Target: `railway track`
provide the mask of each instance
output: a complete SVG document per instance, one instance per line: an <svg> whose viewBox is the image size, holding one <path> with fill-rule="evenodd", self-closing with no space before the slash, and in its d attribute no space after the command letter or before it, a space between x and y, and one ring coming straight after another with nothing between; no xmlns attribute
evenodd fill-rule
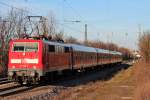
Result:
<svg viewBox="0 0 150 100"><path fill-rule="evenodd" d="M12 82L13 81L8 80L7 76L6 78L0 78L0 85Z"/></svg>
<svg viewBox="0 0 150 100"><path fill-rule="evenodd" d="M9 83L14 82L9 80L3 80L5 81L0 81L0 85Z"/></svg>
<svg viewBox="0 0 150 100"><path fill-rule="evenodd" d="M4 81L8 80L7 76L6 78L0 78L0 81Z"/></svg>
<svg viewBox="0 0 150 100"><path fill-rule="evenodd" d="M14 84L12 85L13 84L3 87L5 88L0 88L0 92L1 92L12 89L21 87L21 85L16 85Z"/></svg>
<svg viewBox="0 0 150 100"><path fill-rule="evenodd" d="M39 87L37 85L33 86L25 86L17 85L19 86L7 87L9 88L0 89L0 97L4 97L16 94L21 93L27 91L36 87Z"/></svg>
<svg viewBox="0 0 150 100"><path fill-rule="evenodd" d="M30 97L24 98L26 100L34 100L38 99L39 100L43 100L43 98L46 98L44 100L53 100L53 98L59 94L62 90L67 89L66 87L62 86L54 86L50 88L49 87L49 91L43 93L37 94L39 95L34 95Z"/></svg>
<svg viewBox="0 0 150 100"><path fill-rule="evenodd" d="M31 86L27 86L21 85L11 81L7 80L7 78L2 78L4 79L0 79L0 97L5 97L11 95L17 94L23 92L34 88L38 86L38 85Z"/></svg>

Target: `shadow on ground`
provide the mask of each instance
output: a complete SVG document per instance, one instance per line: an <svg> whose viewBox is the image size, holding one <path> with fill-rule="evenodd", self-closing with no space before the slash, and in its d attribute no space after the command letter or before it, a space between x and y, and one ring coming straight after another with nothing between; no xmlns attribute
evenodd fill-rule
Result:
<svg viewBox="0 0 150 100"><path fill-rule="evenodd" d="M131 65L123 63L123 64L116 65L112 65L98 66L94 68L90 69L92 68L87 69L83 72L76 72L73 74L69 74L58 76L57 75L57 79L56 77L53 82L48 82L50 83L44 85L53 85L58 86L71 87L79 85L83 85L88 83L90 82L103 81L110 80L111 78L122 70L125 70L129 68L130 66L131 68Z"/></svg>

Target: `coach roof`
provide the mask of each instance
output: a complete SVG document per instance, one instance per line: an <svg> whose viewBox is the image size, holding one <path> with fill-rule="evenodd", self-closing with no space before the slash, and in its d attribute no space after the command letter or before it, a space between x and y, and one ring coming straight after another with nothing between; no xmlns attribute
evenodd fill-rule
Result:
<svg viewBox="0 0 150 100"><path fill-rule="evenodd" d="M66 47L70 47L74 48L72 49L76 51L87 52L93 52L98 53L96 52L101 53L106 53L115 54L122 55L122 53L114 51L107 50L103 49L90 47L78 44L72 44L62 43L50 41L44 40L42 40L46 43L52 45L56 45Z"/></svg>
<svg viewBox="0 0 150 100"><path fill-rule="evenodd" d="M73 48L73 50L78 51L80 51L83 52L81 51L86 52L95 52L96 53L97 52L95 48L82 45L74 44L67 44Z"/></svg>
<svg viewBox="0 0 150 100"><path fill-rule="evenodd" d="M96 48L98 53L106 53L106 54L111 52L108 50L97 48Z"/></svg>
<svg viewBox="0 0 150 100"><path fill-rule="evenodd" d="M64 43L55 42L51 41L43 40L44 42L50 45L54 45L66 47L70 47L70 46Z"/></svg>
<svg viewBox="0 0 150 100"><path fill-rule="evenodd" d="M44 42L50 45L56 45L66 47L72 47L74 51L88 52L95 52L96 54L96 49L95 48L82 45L76 44L72 44L60 43L51 41L43 40Z"/></svg>

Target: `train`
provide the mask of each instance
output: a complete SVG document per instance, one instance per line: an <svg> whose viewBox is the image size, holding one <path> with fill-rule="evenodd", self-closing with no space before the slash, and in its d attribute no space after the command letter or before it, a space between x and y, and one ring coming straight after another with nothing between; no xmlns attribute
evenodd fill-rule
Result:
<svg viewBox="0 0 150 100"><path fill-rule="evenodd" d="M98 48L91 47L83 45L68 43L61 43L53 41L49 41L44 39L15 39L10 41L9 46L9 51L8 72L8 76L9 80L15 81L20 83L21 84L33 83L38 82L48 77L49 73L54 72L60 72L65 70L69 70L73 71L74 70L85 69L90 67L108 64L122 63L122 54L121 52L106 50Z"/></svg>

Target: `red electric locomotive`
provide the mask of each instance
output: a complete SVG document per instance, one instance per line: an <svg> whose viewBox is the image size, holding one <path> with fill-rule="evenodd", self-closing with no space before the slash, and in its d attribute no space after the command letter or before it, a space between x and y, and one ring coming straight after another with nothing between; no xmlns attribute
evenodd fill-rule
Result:
<svg viewBox="0 0 150 100"><path fill-rule="evenodd" d="M42 50L43 44L41 40L31 40L21 39L19 40L12 40L10 43L9 58L8 71L8 75L10 79L17 80L21 83L25 82L30 81L34 78L34 79L38 79L38 76L42 75L43 71L42 54L43 48Z"/></svg>
<svg viewBox="0 0 150 100"><path fill-rule="evenodd" d="M66 70L72 70L95 66L104 64L119 63L122 61L122 57L121 53L118 52L105 50L91 47L83 46L84 45L71 44L59 43L46 40L23 39L22 39L17 39L19 40L14 40L10 41L9 59L8 70L8 76L10 80L14 80L17 81L22 84L25 83L31 83L39 81L44 77L50 72Z"/></svg>

